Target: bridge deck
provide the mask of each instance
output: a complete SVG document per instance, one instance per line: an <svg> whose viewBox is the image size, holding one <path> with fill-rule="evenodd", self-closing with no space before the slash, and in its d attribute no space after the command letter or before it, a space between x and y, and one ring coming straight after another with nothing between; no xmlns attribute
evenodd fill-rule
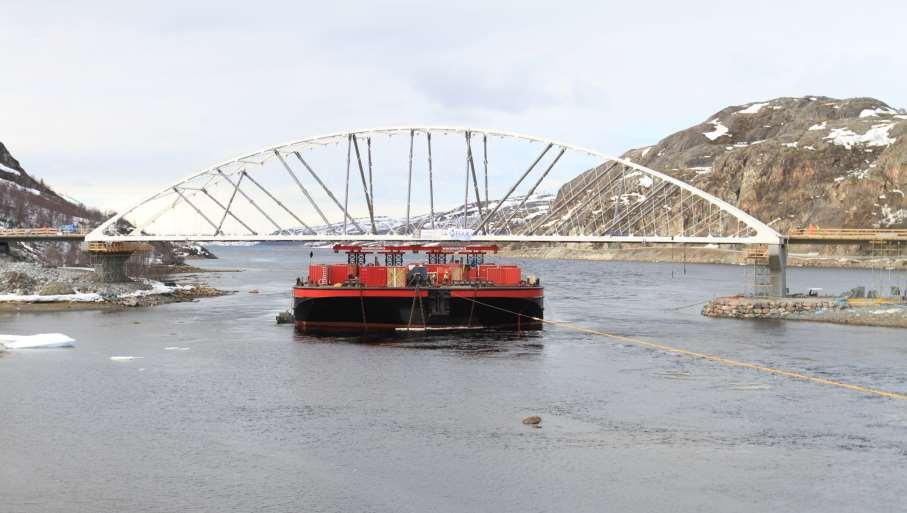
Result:
<svg viewBox="0 0 907 513"><path fill-rule="evenodd" d="M907 229L855 229L810 227L802 229L791 229L788 234L788 243L814 244L831 244L877 242L907 242Z"/></svg>
<svg viewBox="0 0 907 513"><path fill-rule="evenodd" d="M0 229L0 241L83 241L88 232L87 231L67 232L52 228L15 228L11 229Z"/></svg>

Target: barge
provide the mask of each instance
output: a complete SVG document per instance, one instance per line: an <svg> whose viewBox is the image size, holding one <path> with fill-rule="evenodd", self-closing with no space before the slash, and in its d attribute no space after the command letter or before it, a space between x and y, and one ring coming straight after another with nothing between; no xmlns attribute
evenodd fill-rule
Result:
<svg viewBox="0 0 907 513"><path fill-rule="evenodd" d="M497 246L442 247L438 246L387 246L372 248L354 245L335 245L334 252L346 252L347 264L310 264L307 278L298 280L292 292L296 330L307 333L332 332L360 333L369 332L498 329L528 330L541 328L543 315L543 289L538 279L531 275L523 277L520 266L485 263L485 256L498 250ZM404 262L404 254L424 255L424 261ZM378 255L384 255L384 264L379 264ZM366 263L374 255L373 263Z"/></svg>

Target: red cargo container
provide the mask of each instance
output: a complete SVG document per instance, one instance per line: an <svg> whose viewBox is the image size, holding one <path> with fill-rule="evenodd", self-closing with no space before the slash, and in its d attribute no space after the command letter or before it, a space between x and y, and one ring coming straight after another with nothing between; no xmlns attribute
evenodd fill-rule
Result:
<svg viewBox="0 0 907 513"><path fill-rule="evenodd" d="M308 282L314 284L327 284L327 266L323 264L310 264L309 267Z"/></svg>
<svg viewBox="0 0 907 513"><path fill-rule="evenodd" d="M354 266L347 264L331 264L329 267L329 276L328 285L333 285L337 283L343 283L348 279L350 275L354 275Z"/></svg>
<svg viewBox="0 0 907 513"><path fill-rule="evenodd" d="M521 280L521 270L519 266L511 265L505 265L500 267L502 274L500 284L510 286L519 284Z"/></svg>
<svg viewBox="0 0 907 513"><path fill-rule="evenodd" d="M495 264L482 264L478 266L478 275L479 279L484 280L489 280L488 275L489 270L493 269L497 269L498 266Z"/></svg>
<svg viewBox="0 0 907 513"><path fill-rule="evenodd" d="M361 268L359 277L362 284L367 287L387 287L387 281L388 271L386 266L367 266Z"/></svg>
<svg viewBox="0 0 907 513"><path fill-rule="evenodd" d="M469 269L465 271L465 279L468 281L477 281L479 275L479 271L478 268L474 267L470 267Z"/></svg>
<svg viewBox="0 0 907 513"><path fill-rule="evenodd" d="M495 266L483 270L485 273L485 277L484 279L496 285L501 285L503 280L503 269L499 267Z"/></svg>

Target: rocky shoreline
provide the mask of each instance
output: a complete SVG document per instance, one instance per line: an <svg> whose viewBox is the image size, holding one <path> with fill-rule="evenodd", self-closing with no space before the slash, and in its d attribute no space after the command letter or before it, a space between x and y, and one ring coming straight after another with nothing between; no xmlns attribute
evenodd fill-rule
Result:
<svg viewBox="0 0 907 513"><path fill-rule="evenodd" d="M180 283L146 278L137 278L125 283L108 284L97 281L94 271L89 268L55 267L45 267L32 262L0 262L0 311L44 311L124 308L152 306L169 303L191 301L199 298L220 296L231 293L217 289L196 281L180 280ZM173 272L189 272L182 268L175 268ZM156 272L159 277L166 276Z"/></svg>
<svg viewBox="0 0 907 513"><path fill-rule="evenodd" d="M907 328L907 304L890 303L868 304L858 306L852 305L845 299L828 297L770 298L763 298L739 296L718 297L709 301L702 308L702 315L715 318L800 320L856 325Z"/></svg>

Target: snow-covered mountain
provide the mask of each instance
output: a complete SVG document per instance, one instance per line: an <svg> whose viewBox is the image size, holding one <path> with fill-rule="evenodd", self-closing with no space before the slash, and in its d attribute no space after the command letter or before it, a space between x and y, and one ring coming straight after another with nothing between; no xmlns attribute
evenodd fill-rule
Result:
<svg viewBox="0 0 907 513"><path fill-rule="evenodd" d="M406 226L406 218L375 216L375 232L380 235L413 233L423 229L441 229L471 227L476 227L484 216L497 209L487 225L490 230L516 230L528 222L548 212L555 195L548 193L536 193L524 201L525 195L513 195L498 207L498 201L482 202L478 205L474 202L452 209L436 212L433 224L431 213L421 213L410 217L410 226ZM355 218L355 223L347 221L346 234L358 235L371 233L371 220L367 217ZM334 234L343 233L344 226L342 222L326 225L310 226L317 234ZM283 234L309 234L312 232L302 226L282 231Z"/></svg>
<svg viewBox="0 0 907 513"><path fill-rule="evenodd" d="M2 142L0 142L0 227L51 227L75 223L87 226L92 226L104 219L104 214L98 210L87 207L63 196L39 180L31 176L11 154Z"/></svg>
<svg viewBox="0 0 907 513"><path fill-rule="evenodd" d="M872 98L839 99L816 96L780 98L727 107L707 117L703 122L668 136L652 146L627 151L623 157L686 181L735 205L784 233L790 228L813 224L830 227L907 227L907 113Z"/></svg>

